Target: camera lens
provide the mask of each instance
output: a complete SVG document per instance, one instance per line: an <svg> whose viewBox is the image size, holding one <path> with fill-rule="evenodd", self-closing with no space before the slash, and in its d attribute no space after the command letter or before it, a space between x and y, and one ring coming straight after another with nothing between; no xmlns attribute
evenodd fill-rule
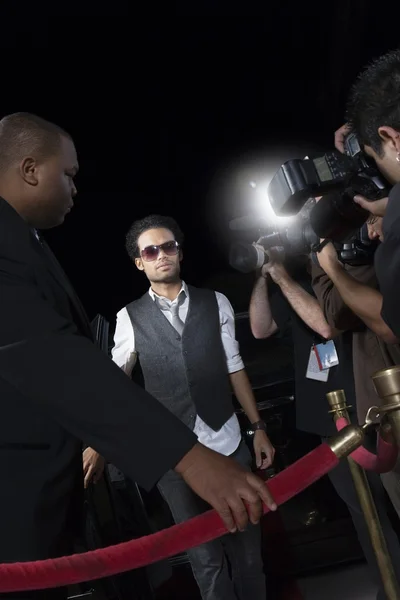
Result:
<svg viewBox="0 0 400 600"><path fill-rule="evenodd" d="M253 245L240 242L230 245L229 264L235 269L243 273L249 273L257 269L262 267L266 259L264 251L260 248L258 248Z"/></svg>

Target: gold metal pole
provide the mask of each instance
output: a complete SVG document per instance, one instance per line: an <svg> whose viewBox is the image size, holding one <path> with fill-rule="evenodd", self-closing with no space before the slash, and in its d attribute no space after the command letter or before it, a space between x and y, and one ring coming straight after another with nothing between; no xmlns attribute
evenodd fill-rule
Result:
<svg viewBox="0 0 400 600"><path fill-rule="evenodd" d="M400 365L379 371L372 376L372 380L374 384L377 393L382 402L381 406L385 409L391 408L387 413L387 417L392 429L392 431L398 447L400 450Z"/></svg>
<svg viewBox="0 0 400 600"><path fill-rule="evenodd" d="M400 596L400 590L393 567L381 526L376 508L365 472L362 468L349 457L348 461L359 501L365 518L371 541L376 557L386 595L389 600L399 600ZM327 398L331 408L335 422L342 416L350 423L344 390L338 390L327 394Z"/></svg>

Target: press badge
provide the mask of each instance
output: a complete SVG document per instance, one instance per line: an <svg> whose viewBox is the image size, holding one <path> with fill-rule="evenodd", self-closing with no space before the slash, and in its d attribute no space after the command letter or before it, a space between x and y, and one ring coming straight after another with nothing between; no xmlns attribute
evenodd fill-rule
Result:
<svg viewBox="0 0 400 600"><path fill-rule="evenodd" d="M306 374L306 378L316 380L316 381L327 382L329 375L329 369L321 370L319 364L316 351L316 347L314 344L311 348L310 353Z"/></svg>
<svg viewBox="0 0 400 600"><path fill-rule="evenodd" d="M316 356L320 370L324 370L338 365L339 363L338 357L334 342L332 340L326 341L328 342L318 344L314 346Z"/></svg>

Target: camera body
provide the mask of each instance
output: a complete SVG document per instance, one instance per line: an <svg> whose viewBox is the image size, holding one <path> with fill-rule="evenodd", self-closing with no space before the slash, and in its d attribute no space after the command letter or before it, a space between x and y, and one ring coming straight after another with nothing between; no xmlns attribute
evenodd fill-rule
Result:
<svg viewBox="0 0 400 600"><path fill-rule="evenodd" d="M292 258L312 255L313 260L318 263L317 256L312 250L319 244L320 239L312 227L309 217L312 213L316 204L309 201L294 222L287 226L278 225L273 228L269 227L262 222L251 232L254 242L238 241L230 245L229 261L230 266L243 273L248 273L258 270L269 261L268 250L274 247L274 255L278 255L278 260L283 262L287 256ZM379 243L377 240L369 240L367 227L365 224L344 243L334 243L340 262L354 266L372 264L375 251ZM254 223L249 216L246 223ZM237 229L234 219L232 229Z"/></svg>
<svg viewBox="0 0 400 600"><path fill-rule="evenodd" d="M295 159L285 162L274 176L269 185L268 192L271 205L276 215L284 216L297 214L310 197L325 196L314 208L310 216L310 222L315 232L321 237L343 242L365 223L369 213L352 201L355 195L361 195L372 201L388 196L388 185L373 163L360 148L356 135L351 133L345 138L345 153L343 154L335 150L313 159Z"/></svg>
<svg viewBox="0 0 400 600"><path fill-rule="evenodd" d="M371 264L373 263L375 252L380 243L377 239L371 240L369 239L368 232L366 225L363 225L360 229L357 235L347 242L339 245L337 249L339 258L342 263L353 266L357 266Z"/></svg>
<svg viewBox="0 0 400 600"><path fill-rule="evenodd" d="M229 262L232 267L244 273L250 272L262 267L269 259L266 251L270 248L279 248L283 256L308 256L323 237L333 241L341 262L351 265L371 264L378 242L369 240L366 223L369 213L353 201L356 195L361 195L372 201L386 197L389 192L389 186L370 159L363 152L355 134L351 133L345 138L345 154L335 150L313 159L296 159L285 162L279 169L269 184L268 193L271 206L277 216L290 216L297 215L289 226L284 226L278 223L272 227L251 216L234 219L230 224L231 229L252 232L253 243L238 242L231 244ZM324 196L318 203L314 199L319 196Z"/></svg>

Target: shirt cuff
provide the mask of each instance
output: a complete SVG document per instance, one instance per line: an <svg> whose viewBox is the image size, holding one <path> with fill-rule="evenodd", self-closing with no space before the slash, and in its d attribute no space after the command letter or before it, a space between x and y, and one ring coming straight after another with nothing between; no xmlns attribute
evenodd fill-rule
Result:
<svg viewBox="0 0 400 600"><path fill-rule="evenodd" d="M239 371L244 369L245 367L243 360L239 357L238 359L232 360L227 363L228 371L229 375Z"/></svg>

